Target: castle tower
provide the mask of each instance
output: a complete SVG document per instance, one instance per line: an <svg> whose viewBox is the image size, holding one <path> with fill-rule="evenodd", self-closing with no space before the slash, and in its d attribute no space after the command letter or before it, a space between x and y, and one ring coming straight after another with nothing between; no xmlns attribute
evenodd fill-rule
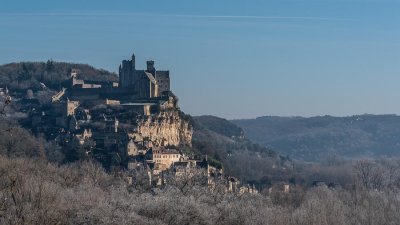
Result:
<svg viewBox="0 0 400 225"><path fill-rule="evenodd" d="M133 53L131 59L132 70L135 71L136 70L135 65L135 56Z"/></svg>
<svg viewBox="0 0 400 225"><path fill-rule="evenodd" d="M148 72L152 74L154 76L155 76L155 72L154 61L152 60L148 61L147 62L147 68L146 72Z"/></svg>
<svg viewBox="0 0 400 225"><path fill-rule="evenodd" d="M157 97L168 94L170 90L170 84L169 71L157 71L155 67L155 63L152 59L146 62L147 66L145 70L136 70L136 58L133 53L130 60L123 60L119 68L119 87L126 89L128 89L134 98L152 98Z"/></svg>
<svg viewBox="0 0 400 225"><path fill-rule="evenodd" d="M120 64L119 73L119 87L132 87L135 81L135 75L136 71L135 62L135 55L133 54L131 58L131 60L123 60L121 66Z"/></svg>

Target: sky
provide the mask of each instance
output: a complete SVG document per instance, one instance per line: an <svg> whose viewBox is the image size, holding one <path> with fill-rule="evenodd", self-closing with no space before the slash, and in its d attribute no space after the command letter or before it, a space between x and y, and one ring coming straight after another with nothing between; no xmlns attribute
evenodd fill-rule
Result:
<svg viewBox="0 0 400 225"><path fill-rule="evenodd" d="M170 70L172 91L179 96L181 110L193 115L214 115L230 119L251 118L268 115L287 116L308 116L326 115L343 116L359 114L400 114L400 1L396 0L207 0L198 1L178 0L83 0L44 0L38 1L24 0L0 0L0 64L23 61L44 61L49 60L85 63L115 72L123 59L128 59L135 52L138 68L146 68L146 60L155 60L156 69Z"/></svg>

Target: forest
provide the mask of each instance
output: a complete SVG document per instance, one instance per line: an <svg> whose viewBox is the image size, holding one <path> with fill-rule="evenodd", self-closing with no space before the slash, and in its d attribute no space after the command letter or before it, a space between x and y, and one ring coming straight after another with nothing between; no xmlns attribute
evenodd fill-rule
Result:
<svg viewBox="0 0 400 225"><path fill-rule="evenodd" d="M396 115L373 115L366 114L343 117L326 116L304 117L287 117L269 116L259 117L255 119L234 120L230 121L243 129L249 139L263 146L275 149L279 149L281 153L293 158L311 162L317 162L325 158L330 155L335 154L354 159L368 157L372 158L386 156L399 157L398 145L398 141L400 137L400 116Z"/></svg>
<svg viewBox="0 0 400 225"><path fill-rule="evenodd" d="M300 187L288 193L274 192L255 195L246 194L240 195L225 192L221 184L211 190L190 178L184 182L173 182L160 189L150 189L139 180L130 185L123 179L124 173L108 173L99 165L93 162L85 161L64 165L58 165L36 158L28 158L0 156L0 224L35 224L39 225L56 224L183 224L274 224L278 225L282 224L357 225L373 224L378 225L399 224L400 218L398 211L400 204L399 196L400 174L400 160L394 160L374 162L362 161L355 163L348 172L351 178L349 187L333 188L322 186L304 189Z"/></svg>

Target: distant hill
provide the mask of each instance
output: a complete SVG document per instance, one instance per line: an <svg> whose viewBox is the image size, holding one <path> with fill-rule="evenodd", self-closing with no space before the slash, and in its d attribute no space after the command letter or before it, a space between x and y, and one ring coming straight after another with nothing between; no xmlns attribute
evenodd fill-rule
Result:
<svg viewBox="0 0 400 225"><path fill-rule="evenodd" d="M102 69L97 69L86 64L82 64L59 62L55 62L50 60L46 62L25 62L4 64L0 66L0 87L4 87L7 86L11 91L24 92L28 89L35 91L42 89L40 83L45 84L49 89L58 90L61 83L69 79L70 75L71 69L78 69L82 72L80 78L93 81L117 81L118 77L116 74Z"/></svg>
<svg viewBox="0 0 400 225"><path fill-rule="evenodd" d="M244 136L244 134L243 129L231 122L225 119L213 116L208 115L206 116L199 116L195 117L195 119L198 123L200 125L204 128L208 129L224 136L231 138L240 138Z"/></svg>
<svg viewBox="0 0 400 225"><path fill-rule="evenodd" d="M281 153L286 154L294 158L310 161L316 161L331 155L339 155L347 157L382 156L400 156L400 116L392 115L360 115L348 117L337 117L327 116L306 118L300 117L260 117L255 119L233 120L231 122L241 127L245 132L246 137L260 144L277 150Z"/></svg>
<svg viewBox="0 0 400 225"><path fill-rule="evenodd" d="M274 151L258 144L254 143L248 139L244 138L243 131L242 129L233 123L225 119L213 116L195 116L197 117L192 117L194 126L194 141L200 140L205 143L212 144L215 140L215 144L219 144L226 145L223 152L207 153L209 155L216 155L220 154L225 155L238 151L242 151L244 150L254 152L262 152L266 153L271 157L277 157L277 153Z"/></svg>
<svg viewBox="0 0 400 225"><path fill-rule="evenodd" d="M194 127L193 142L193 150L200 154L207 154L210 160L222 164L226 172L239 178L240 180L248 182L265 180L265 174L272 175L272 180L287 180L286 174L287 168L291 166L290 160L280 156L273 150L252 142L248 139L244 138L242 129L228 120L212 116L199 116L192 118Z"/></svg>

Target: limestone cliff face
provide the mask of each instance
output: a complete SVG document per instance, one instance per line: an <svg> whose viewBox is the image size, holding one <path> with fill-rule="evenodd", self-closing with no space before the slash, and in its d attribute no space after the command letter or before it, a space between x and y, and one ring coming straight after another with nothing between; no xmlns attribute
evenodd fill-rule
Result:
<svg viewBox="0 0 400 225"><path fill-rule="evenodd" d="M154 115L150 116L145 119L139 121L137 129L139 134L145 139L151 140L154 146L192 146L192 141L193 129L189 121L182 118L178 110L170 110L168 111L164 111Z"/></svg>

